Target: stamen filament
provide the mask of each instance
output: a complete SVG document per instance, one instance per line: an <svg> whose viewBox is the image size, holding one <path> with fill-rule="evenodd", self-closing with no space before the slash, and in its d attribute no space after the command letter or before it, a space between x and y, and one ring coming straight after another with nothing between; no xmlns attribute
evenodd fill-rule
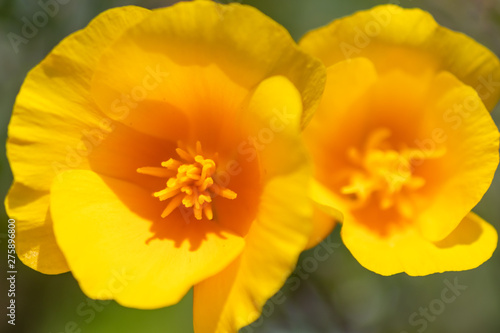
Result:
<svg viewBox="0 0 500 333"><path fill-rule="evenodd" d="M193 156L188 153L180 148L177 148L176 151L180 158L188 162L194 162L194 160Z"/></svg>
<svg viewBox="0 0 500 333"><path fill-rule="evenodd" d="M172 198L172 199L164 210L161 215L162 218L164 218L172 213L182 202L182 196L176 196Z"/></svg>
<svg viewBox="0 0 500 333"><path fill-rule="evenodd" d="M172 171L164 168L156 167L141 167L143 168L138 168L137 171L138 173L157 177L162 178L170 177L176 174Z"/></svg>

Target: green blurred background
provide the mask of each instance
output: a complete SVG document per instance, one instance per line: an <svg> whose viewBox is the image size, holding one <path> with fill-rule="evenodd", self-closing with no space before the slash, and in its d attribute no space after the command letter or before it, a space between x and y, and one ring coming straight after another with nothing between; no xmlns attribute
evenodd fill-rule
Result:
<svg viewBox="0 0 500 333"><path fill-rule="evenodd" d="M262 318L241 332L303 332L410 333L414 332L467 333L500 333L500 251L496 251L492 259L473 271L447 273L415 278L404 274L388 277L380 276L361 267L341 243L338 227L330 237L335 249L325 261L316 260L313 249L304 253L299 264L303 271L294 273L280 293L267 304ZM108 304L92 303L81 291L70 273L54 276L43 275L24 266L17 261L16 326L7 325L6 315L1 316L0 332L58 333L63 332L153 332L192 332L192 293L188 294L178 305L151 311L123 308L112 301ZM65 0L58 13L26 44L20 44L16 54L7 37L9 31L21 35L22 17L30 18L41 9L36 0L0 0L0 133L2 142L6 139L7 127L15 97L28 71L39 62L62 39L74 31L82 28L95 16L108 8L132 4L152 8L170 5L175 1L89 0ZM500 1L496 0L400 0L403 7L419 7L431 12L440 24L468 34L500 55ZM246 0L245 3L256 7L286 27L297 41L308 30L327 24L330 20L389 1L373 0ZM474 210L500 230L500 176L498 171L492 187ZM0 190L4 198L12 179L5 155L5 147L0 145ZM442 292L447 286L445 281L465 286L450 304L440 301ZM7 305L6 273L1 273L0 296L3 314ZM0 233L1 253L6 254L6 223ZM500 125L500 107L493 112L496 123ZM2 255L0 268L6 272L6 255ZM7 222L7 217L2 205L1 220ZM419 312L431 306L428 317Z"/></svg>

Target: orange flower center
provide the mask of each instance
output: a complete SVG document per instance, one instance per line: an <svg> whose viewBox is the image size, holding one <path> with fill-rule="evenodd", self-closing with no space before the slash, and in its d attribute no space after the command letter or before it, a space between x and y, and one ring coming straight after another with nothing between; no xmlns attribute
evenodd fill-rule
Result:
<svg viewBox="0 0 500 333"><path fill-rule="evenodd" d="M166 184L166 188L152 194L161 201L170 200L162 214L162 218L166 217L182 204L187 208L192 208L194 215L197 220L201 220L204 214L208 220L213 220L212 200L215 196L219 196L229 199L235 199L237 194L218 183L214 178L216 171L216 162L212 159L204 158L200 142L196 142L196 151L186 150L177 147L176 151L180 159L170 159L161 163L161 167L143 167L136 170L139 173L157 177L167 178Z"/></svg>
<svg viewBox="0 0 500 333"><path fill-rule="evenodd" d="M420 164L417 160L441 157L444 151L436 151L424 154L420 149L404 148L396 151L387 140L392 134L387 128L378 128L368 136L363 152L352 146L348 151L349 160L356 166L356 171L350 173L348 184L340 189L342 194L350 195L356 207L362 207L366 205L370 198L376 198L381 209L388 209L394 207L405 217L413 216L413 207L405 192L417 190L425 185L425 179L414 174L415 165Z"/></svg>

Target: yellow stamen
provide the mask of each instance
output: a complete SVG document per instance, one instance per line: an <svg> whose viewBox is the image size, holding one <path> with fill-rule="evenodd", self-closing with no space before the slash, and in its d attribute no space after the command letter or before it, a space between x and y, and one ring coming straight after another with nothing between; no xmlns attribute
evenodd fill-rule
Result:
<svg viewBox="0 0 500 333"><path fill-rule="evenodd" d="M172 170L164 169L166 168L156 167L143 167L137 169L137 172L143 174L158 177L169 177L175 174Z"/></svg>
<svg viewBox="0 0 500 333"><path fill-rule="evenodd" d="M212 208L211 205L208 205L204 206L203 210L205 214L206 217L210 220L212 220L213 216Z"/></svg>
<svg viewBox="0 0 500 333"><path fill-rule="evenodd" d="M358 169L352 172L348 180L348 184L341 188L341 193L352 197L353 206L361 207L365 205L370 198L377 198L380 209L385 210L395 207L400 214L409 218L413 213L413 208L410 202L403 193L407 190L415 190L425 186L425 179L414 174L415 164L415 158L430 159L441 157L445 152L441 149L430 153L426 152L425 154L417 149L408 149L394 150L388 140L392 134L387 128L380 128L371 133L362 150L352 147L346 151L349 159Z"/></svg>
<svg viewBox="0 0 500 333"><path fill-rule="evenodd" d="M161 201L171 199L164 210L161 215L163 218L168 216L178 207L182 204L184 207L192 209L196 219L201 220L204 216L209 220L213 219L212 201L214 196L220 196L227 199L235 199L238 195L224 186L216 182L213 177L216 173L216 164L214 159L204 158L201 143L198 141L194 150L177 148L175 152L179 155L180 161L172 158L161 163L161 167L144 167L137 169L137 173L163 178L167 178L165 188L152 194Z"/></svg>
<svg viewBox="0 0 500 333"><path fill-rule="evenodd" d="M213 191L218 195L228 199L235 199L237 195L237 194L229 189L221 187L217 184L213 184L212 187Z"/></svg>

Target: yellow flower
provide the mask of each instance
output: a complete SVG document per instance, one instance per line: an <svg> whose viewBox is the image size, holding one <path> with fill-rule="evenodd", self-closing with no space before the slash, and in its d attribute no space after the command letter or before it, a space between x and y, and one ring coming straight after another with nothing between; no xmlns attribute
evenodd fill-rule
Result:
<svg viewBox="0 0 500 333"><path fill-rule="evenodd" d="M113 299L125 306L148 309L177 303L194 285L194 325L197 332L232 332L256 319L265 301L279 289L292 270L311 233L311 209L304 191L310 173L300 133L302 119L307 118L319 102L326 78L323 65L299 49L284 28L251 7L239 5L224 6L208 1L195 1L151 11L137 7L116 8L100 15L85 28L63 40L27 77L18 96L9 128L8 154L15 180L6 200L8 214L18 222L17 253L25 264L43 273L56 274L70 270L87 296L97 299Z"/></svg>
<svg viewBox="0 0 500 333"><path fill-rule="evenodd" d="M429 14L418 9L405 10L393 5L385 5L338 20L305 36L300 44L303 49L320 58L327 67L327 82L324 95L315 117L304 133L315 164L315 184L310 194L321 206L338 208L344 215L341 236L347 248L364 267L383 275L405 272L410 275L424 275L438 272L476 268L491 256L497 244L497 234L493 227L470 211L480 200L490 185L499 160L499 133L488 111L496 104L500 95L500 62L490 51L464 35L439 26Z"/></svg>

